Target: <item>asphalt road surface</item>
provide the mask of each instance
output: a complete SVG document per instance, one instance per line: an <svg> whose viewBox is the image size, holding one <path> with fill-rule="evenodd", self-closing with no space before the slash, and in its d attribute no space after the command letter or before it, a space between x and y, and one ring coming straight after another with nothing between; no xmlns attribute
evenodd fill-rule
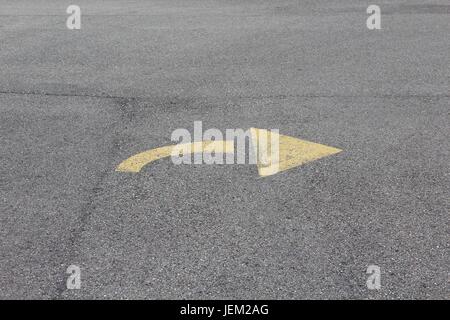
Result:
<svg viewBox="0 0 450 320"><path fill-rule="evenodd" d="M204 299L374 299L449 299L450 121L450 3L445 0L353 1L234 0L86 1L28 1L0 0L0 195L0 298L61 299L93 298ZM250 165L173 165L169 159L158 160L136 175L114 171L119 162L138 152L170 144L171 133L178 128L192 129L194 121L202 121L204 128L278 128L280 133L342 149L341 153L262 179ZM66 289L66 268L72 264L81 267L81 290ZM372 3L381 7L381 30L368 30L366 8ZM81 30L69 30L66 26L68 4L81 6ZM368 290L366 269L370 264L381 267L381 289Z"/></svg>

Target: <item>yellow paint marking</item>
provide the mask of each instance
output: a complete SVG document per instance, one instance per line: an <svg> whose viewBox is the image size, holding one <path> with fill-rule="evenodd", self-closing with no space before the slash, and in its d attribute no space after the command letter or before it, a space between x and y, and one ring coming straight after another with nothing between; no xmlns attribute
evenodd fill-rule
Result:
<svg viewBox="0 0 450 320"><path fill-rule="evenodd" d="M140 172L145 165L160 159L171 156L174 149L183 149L185 146L191 153L204 152L210 152L213 150L218 153L234 153L234 141L202 141L198 142L166 146L153 149L137 154L120 163L116 170L120 172Z"/></svg>
<svg viewBox="0 0 450 320"><path fill-rule="evenodd" d="M283 135L263 129L251 128L251 135L252 145L256 154L261 150L266 151L262 153L269 155L266 159L256 156L257 162L258 174L263 177L272 175L304 164L328 156L341 152L343 150ZM123 161L116 169L116 171L123 172L139 172L146 165L154 161L171 156L173 151L184 150L188 150L188 153L210 152L234 154L235 145L233 141L224 141L203 141L191 143L166 146L153 149L137 154ZM276 140L277 145L271 145Z"/></svg>
<svg viewBox="0 0 450 320"><path fill-rule="evenodd" d="M278 162L274 163L269 160L269 166L259 162L257 164L259 176L269 176L319 159L328 156L341 152L343 150L335 148L288 136L282 135L262 129L252 128L252 138L254 146L258 144L257 138L262 134L267 134L267 141L271 142L271 135L277 135L279 143L279 153Z"/></svg>

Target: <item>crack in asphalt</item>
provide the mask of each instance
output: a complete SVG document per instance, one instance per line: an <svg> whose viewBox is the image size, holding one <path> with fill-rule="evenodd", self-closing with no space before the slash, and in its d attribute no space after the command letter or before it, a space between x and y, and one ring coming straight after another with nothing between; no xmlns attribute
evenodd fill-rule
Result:
<svg viewBox="0 0 450 320"><path fill-rule="evenodd" d="M87 226L95 210L95 202L97 198L101 193L103 184L105 180L111 172L110 168L112 167L115 160L113 156L120 147L120 134L125 126L134 120L135 114L129 109L133 109L136 107L136 103L135 99L121 98L116 100L121 125L118 129L115 123L112 125L115 129L110 140L110 146L107 152L108 158L108 162L105 169L100 172L89 191L85 202L80 208L80 213L78 217L77 222L71 230L69 238L67 242L68 246L67 252L71 253L68 261L78 261L77 257L82 253L77 247L77 243L82 239ZM63 295L67 290L65 281L61 281L57 287L54 299L64 299Z"/></svg>

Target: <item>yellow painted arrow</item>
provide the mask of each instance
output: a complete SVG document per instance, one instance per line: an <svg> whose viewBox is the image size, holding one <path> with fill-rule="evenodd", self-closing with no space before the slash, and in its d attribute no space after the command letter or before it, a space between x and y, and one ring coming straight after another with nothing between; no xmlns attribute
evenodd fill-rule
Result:
<svg viewBox="0 0 450 320"><path fill-rule="evenodd" d="M257 164L258 172L260 176L267 176L275 174L327 156L341 152L343 150L303 140L262 129L250 128L251 140L256 152L261 148L261 143L260 136L267 136L267 149L271 150L275 146L271 145L272 138L276 138L278 142L278 160L270 159L263 161L258 157ZM234 154L235 148L234 141L222 141L203 141L185 144L181 144L165 146L149 150L135 155L123 161L117 166L116 171L123 172L138 172L146 165L154 161L171 156L174 148L187 147L185 150L190 150L190 153L198 153L207 152L213 150L217 153L230 153Z"/></svg>
<svg viewBox="0 0 450 320"><path fill-rule="evenodd" d="M262 129L251 128L253 146L258 146L258 136L263 134L268 136L267 141L271 141L271 135L277 135L279 143L279 156L278 163L271 162L271 165L265 166L258 161L257 165L259 176L268 176L283 171L296 167L315 160L341 152L343 150L335 148L288 136L282 135Z"/></svg>

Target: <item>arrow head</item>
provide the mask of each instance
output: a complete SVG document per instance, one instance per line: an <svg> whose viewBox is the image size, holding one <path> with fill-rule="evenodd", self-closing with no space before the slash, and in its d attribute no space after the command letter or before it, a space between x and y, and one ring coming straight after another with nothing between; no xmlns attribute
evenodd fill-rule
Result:
<svg viewBox="0 0 450 320"><path fill-rule="evenodd" d="M277 132L263 129L251 128L252 145L257 156L257 162L258 172L260 176L269 176L304 164L310 162L341 152L343 150L332 147L288 136L281 135ZM274 145L278 142L278 146Z"/></svg>

